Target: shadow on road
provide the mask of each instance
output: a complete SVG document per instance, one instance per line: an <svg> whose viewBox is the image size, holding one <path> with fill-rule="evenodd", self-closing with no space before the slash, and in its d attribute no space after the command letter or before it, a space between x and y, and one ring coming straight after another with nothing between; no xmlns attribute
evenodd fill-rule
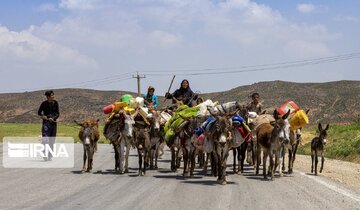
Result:
<svg viewBox="0 0 360 210"><path fill-rule="evenodd" d="M71 173L76 174L82 174L84 173L80 170L78 171L71 171Z"/></svg>
<svg viewBox="0 0 360 210"><path fill-rule="evenodd" d="M182 183L191 184L205 185L208 186L220 186L220 184L215 180L185 180L187 181L182 181ZM230 184L236 184L235 182L229 181L227 182L228 186Z"/></svg>
<svg viewBox="0 0 360 210"><path fill-rule="evenodd" d="M318 176L313 173L305 173L306 175L313 176Z"/></svg>

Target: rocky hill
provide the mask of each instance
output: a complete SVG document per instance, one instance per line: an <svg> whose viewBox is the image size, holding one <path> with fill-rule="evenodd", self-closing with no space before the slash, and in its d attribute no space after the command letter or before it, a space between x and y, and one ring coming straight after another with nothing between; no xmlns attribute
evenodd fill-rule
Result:
<svg viewBox="0 0 360 210"><path fill-rule="evenodd" d="M239 101L242 105L250 101L249 95L254 92L259 92L262 100L263 106L268 112L272 112L274 108L280 106L287 101L292 100L298 104L301 108L311 110L309 115L311 123L316 123L320 121L326 123L350 123L359 121L360 117L360 81L341 81L322 83L296 83L280 81L273 81L269 82L261 82L250 85L238 87L227 91L221 92L202 94L202 97L211 99L218 102ZM80 120L88 116L93 116L101 119L106 116L101 112L103 107L119 99L120 96L126 92L119 91L103 91L83 89L60 89L55 90L56 98L60 105L61 116L59 122L70 122L76 119ZM37 112L38 107L44 99L43 95L44 91L34 91L36 92L14 93L0 94L0 122L40 122ZM163 102L163 97L160 97L160 103ZM169 101L162 106L167 105ZM134 92L129 94L135 95Z"/></svg>

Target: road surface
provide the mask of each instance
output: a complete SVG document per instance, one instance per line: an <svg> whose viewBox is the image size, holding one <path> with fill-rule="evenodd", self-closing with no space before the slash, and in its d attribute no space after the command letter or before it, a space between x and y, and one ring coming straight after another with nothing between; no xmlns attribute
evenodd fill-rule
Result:
<svg viewBox="0 0 360 210"><path fill-rule="evenodd" d="M79 174L82 164L82 145L76 145L75 169L7 169L0 166L0 209L148 209L182 209L279 209L360 209L360 196L357 192L326 178L320 176L316 177L296 170L293 175L277 178L273 181L267 181L254 174L250 167L246 168L245 174L239 175L232 174L232 168L228 167L228 184L224 186L216 183L216 178L202 175L202 171L197 168L195 178L183 178L180 170L176 173L170 172L169 151L166 152L163 158L159 160L159 170L152 170L142 177L137 177L137 157L134 149L130 158L130 173L122 175L113 172L114 159L111 145L99 145L99 151L95 154L94 169L92 173ZM229 157L229 166L232 159L232 153ZM0 145L1 160L2 158L2 145Z"/></svg>

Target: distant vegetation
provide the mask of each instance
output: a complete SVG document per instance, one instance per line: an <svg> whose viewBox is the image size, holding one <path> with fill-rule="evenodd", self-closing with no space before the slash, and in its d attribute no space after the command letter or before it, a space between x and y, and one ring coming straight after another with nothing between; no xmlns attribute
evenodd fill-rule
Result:
<svg viewBox="0 0 360 210"><path fill-rule="evenodd" d="M329 158L343 160L360 163L360 123L349 125L331 125L328 134L327 143L325 146L325 156ZM299 147L299 153L302 154L310 155L311 153L310 147L311 141L313 137L318 136L317 127L312 127L304 130L304 145Z"/></svg>
<svg viewBox="0 0 360 210"><path fill-rule="evenodd" d="M8 136L18 136L37 137L41 136L41 125L40 123L34 124L36 123L0 123L0 142L4 141L3 140L3 137ZM80 142L78 135L79 129L80 127L74 124L64 124L60 123L58 126L57 131L57 136L62 137L73 137L75 142L78 143ZM109 143L109 141L105 139L105 138L102 134L99 141L99 143ZM99 128L102 133L103 125L99 125Z"/></svg>

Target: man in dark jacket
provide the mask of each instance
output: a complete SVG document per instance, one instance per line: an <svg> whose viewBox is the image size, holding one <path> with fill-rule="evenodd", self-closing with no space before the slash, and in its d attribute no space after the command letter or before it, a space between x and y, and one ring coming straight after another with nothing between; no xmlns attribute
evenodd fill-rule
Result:
<svg viewBox="0 0 360 210"><path fill-rule="evenodd" d="M49 144L50 148L53 149L53 146L55 142L56 133L57 129L57 125L56 120L58 119L59 115L59 107L58 103L54 98L54 92L50 90L45 92L45 97L46 95L47 100L41 103L40 108L39 106L38 114L42 119L43 120L42 127L42 142L44 145ZM48 153L44 158L45 161L49 160L49 162L52 158L52 154Z"/></svg>
<svg viewBox="0 0 360 210"><path fill-rule="evenodd" d="M187 81L186 79L181 82L181 87L178 89L172 94L171 94L167 92L165 96L168 99L173 99L173 104L178 104L183 105L181 104L187 105L190 107L192 107L192 102L197 99L197 95L191 90L188 80Z"/></svg>

